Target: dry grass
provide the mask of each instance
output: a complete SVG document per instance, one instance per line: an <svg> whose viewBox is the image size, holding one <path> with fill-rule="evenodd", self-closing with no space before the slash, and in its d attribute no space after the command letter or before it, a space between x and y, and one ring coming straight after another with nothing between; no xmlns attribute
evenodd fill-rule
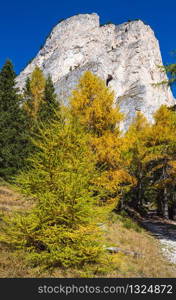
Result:
<svg viewBox="0 0 176 300"><path fill-rule="evenodd" d="M109 226L109 230L107 235L107 239L110 244L116 245L122 249L126 251L139 253L141 255L139 257L135 257L132 255L122 255L120 259L120 254L114 255L114 263L117 264L117 269L108 275L111 277L146 277L163 278L176 277L176 266L166 261L163 256L161 252L161 246L157 240L144 230L137 226L133 228L129 229L125 228L123 222L118 220L114 224L110 223Z"/></svg>
<svg viewBox="0 0 176 300"><path fill-rule="evenodd" d="M31 202L26 200L24 197L17 192L15 188L8 185L0 185L0 211L9 213L13 211L24 210L28 208L31 204Z"/></svg>
<svg viewBox="0 0 176 300"><path fill-rule="evenodd" d="M26 264L25 253L8 249L4 245L0 245L0 278L6 278L17 277L21 278L26 277L71 277L121 277L125 278L136 277L166 277L164 278L176 277L176 265L173 265L166 261L164 259L161 253L161 248L158 241L155 239L144 230L139 227L130 219L113 214L105 229L106 244L110 246L116 246L125 251L136 252L140 254L140 257L135 257L131 254L125 255L122 252L117 254L109 254L106 261L102 262L101 266L92 266L90 265L81 270L76 269L62 270L58 268L45 271L40 268L33 268ZM16 189L8 185L2 184L0 186L0 215L10 215L13 211L24 210L31 206L31 202L27 200L16 191Z"/></svg>

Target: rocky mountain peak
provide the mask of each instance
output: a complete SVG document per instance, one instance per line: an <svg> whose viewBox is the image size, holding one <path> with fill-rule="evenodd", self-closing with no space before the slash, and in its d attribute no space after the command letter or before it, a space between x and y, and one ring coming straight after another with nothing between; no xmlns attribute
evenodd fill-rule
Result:
<svg viewBox="0 0 176 300"><path fill-rule="evenodd" d="M126 119L122 124L122 129L127 128L134 117L137 111L142 111L149 121L153 121L152 114L163 104L170 106L174 104L174 100L170 88L161 85L156 87L156 83L166 80L166 74L160 70L159 66L162 66L162 60L160 52L159 44L150 26L146 25L140 20L126 22L120 25L109 24L101 26L99 22L99 16L95 13L91 14L80 14L64 20L54 27L44 46L32 61L21 73L17 78L17 83L20 88L23 87L26 79L38 65L43 71L45 75L49 74L51 75L59 98L66 104L70 93L77 83L81 75L84 71L89 70L98 75L114 90L116 99L115 104L120 106L121 111L125 113Z"/></svg>

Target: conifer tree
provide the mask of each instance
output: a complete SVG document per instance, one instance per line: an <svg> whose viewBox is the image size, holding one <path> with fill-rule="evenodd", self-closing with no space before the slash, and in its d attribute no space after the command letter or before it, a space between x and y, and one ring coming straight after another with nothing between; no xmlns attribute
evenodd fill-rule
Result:
<svg viewBox="0 0 176 300"><path fill-rule="evenodd" d="M41 130L41 134L40 138L36 143L39 150L31 157L32 167L27 173L23 173L18 179L19 184L23 186L23 191L35 199L36 205L24 215L19 214L12 219L3 219L9 225L3 229L5 233L4 240L5 242L18 248L26 250L29 258L34 264L42 264L48 267L56 265L64 267L75 266L83 266L87 263L98 263L104 255L102 234L100 229L97 224L102 222L103 213L99 204L99 196L95 194L91 182L96 176L94 157L88 146L88 137L81 128L77 121L67 118L66 124L55 121L51 126Z"/></svg>
<svg viewBox="0 0 176 300"><path fill-rule="evenodd" d="M30 85L30 79L31 78L27 77L25 83L25 85L23 91L24 100L27 101L31 101L30 97L31 99L32 97L32 93Z"/></svg>
<svg viewBox="0 0 176 300"><path fill-rule="evenodd" d="M106 130L112 132L114 131L119 132L118 126L119 122L123 120L123 115L119 111L118 107L113 107L114 101L114 93L108 88L103 80L87 70L80 79L79 83L76 89L72 93L72 97L70 98L71 110L73 115L79 116L81 123L85 126L86 130L90 132L95 136L99 137L103 135Z"/></svg>
<svg viewBox="0 0 176 300"><path fill-rule="evenodd" d="M134 120L125 135L127 146L128 144L126 158L129 162L129 171L132 176L134 176L136 182L130 192L130 197L132 202L135 207L142 208L143 202L145 195L147 176L147 165L148 149L147 145L148 139L150 135L150 126L147 120L141 112L138 112Z"/></svg>
<svg viewBox="0 0 176 300"><path fill-rule="evenodd" d="M39 109L44 97L45 84L46 82L45 78L42 71L41 71L39 67L36 67L32 73L31 78L29 78L27 79L25 88L24 93L24 99L26 99L23 106L28 116L35 122L37 121Z"/></svg>
<svg viewBox="0 0 176 300"><path fill-rule="evenodd" d="M151 172L153 180L153 186L159 196L159 204L161 208L163 216L167 219L169 218L169 206L174 206L175 196L175 180L176 154L175 156L176 142L175 132L176 126L176 121L175 112L169 110L166 106L162 105L159 110L155 114L155 123L152 128L149 144L150 158L150 164Z"/></svg>
<svg viewBox="0 0 176 300"><path fill-rule="evenodd" d="M70 99L70 107L72 115L78 117L86 132L89 132L91 136L90 140L92 151L96 154L97 160L97 168L100 172L100 176L95 183L98 187L104 188L106 192L106 196L104 196L103 200L111 200L116 202L118 199L118 195L122 188L132 183L132 179L126 171L123 164L121 155L123 148L123 140L120 136L119 124L123 117L118 108L113 106L114 102L114 94L106 85L104 81L87 70L82 76L76 89L74 90Z"/></svg>
<svg viewBox="0 0 176 300"><path fill-rule="evenodd" d="M39 117L40 121L45 122L49 122L56 118L56 111L58 111L60 107L59 103L57 100L57 95L56 95L54 87L50 74L46 80L44 92L43 100L41 103L39 110Z"/></svg>
<svg viewBox="0 0 176 300"><path fill-rule="evenodd" d="M60 117L59 113L60 109L59 101L58 103L57 98L52 80L50 75L45 81L44 75L41 70L37 66L32 73L30 77L27 78L23 91L23 109L25 116L26 123L26 127L28 131L29 136L28 143L28 152L33 152L37 151L37 149L31 140L39 133L40 127L44 126L45 128L47 123L49 124L55 119L59 119Z"/></svg>
<svg viewBox="0 0 176 300"><path fill-rule="evenodd" d="M45 80L44 76L41 70L37 67L33 72L30 79L29 76L26 80L26 83L23 91L24 105L24 110L26 113L26 118L28 119L29 127L34 133L37 129L42 123L50 123L54 119L58 118L58 113L60 109L60 105L56 95L54 87L50 74L46 80Z"/></svg>
<svg viewBox="0 0 176 300"><path fill-rule="evenodd" d="M136 185L129 191L129 197L133 200L132 202L135 207L142 208L143 200L156 204L159 210L167 220L169 217L169 208L172 212L172 217L175 217L176 207L176 199L175 195L176 189L175 183L176 167L176 157L175 153L176 145L175 131L176 127L176 115L174 111L168 109L166 106L162 105L154 115L155 123L150 127L142 114L138 113L134 121L129 128L126 134L127 141L129 140L129 146L127 149L127 155L130 163L129 166L129 171L136 179Z"/></svg>
<svg viewBox="0 0 176 300"><path fill-rule="evenodd" d="M165 66L165 69L169 77L169 79L167 83L172 86L173 85L176 83L176 64L172 64Z"/></svg>
<svg viewBox="0 0 176 300"><path fill-rule="evenodd" d="M0 73L0 175L6 179L13 175L23 166L25 157L26 157L27 153L26 149L27 139L25 128L25 119L22 111L20 107L21 97L18 90L15 86L15 74L12 63L8 60L3 67Z"/></svg>

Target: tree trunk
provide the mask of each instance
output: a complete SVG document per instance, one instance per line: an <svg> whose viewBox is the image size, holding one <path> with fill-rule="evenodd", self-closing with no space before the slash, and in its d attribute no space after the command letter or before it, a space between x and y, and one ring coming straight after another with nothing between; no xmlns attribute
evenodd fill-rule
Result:
<svg viewBox="0 0 176 300"><path fill-rule="evenodd" d="M122 211L124 208L124 197L123 195L120 201L121 203L120 209L121 208Z"/></svg>
<svg viewBox="0 0 176 300"><path fill-rule="evenodd" d="M173 192L173 202L172 213L172 217L175 222L176 220L176 193L174 190Z"/></svg>
<svg viewBox="0 0 176 300"><path fill-rule="evenodd" d="M137 197L138 199L138 206L139 204L141 208L143 205L143 188L142 179L143 175L142 171L142 167L141 166L139 172L138 187L138 193Z"/></svg>
<svg viewBox="0 0 176 300"><path fill-rule="evenodd" d="M167 190L167 188L165 187L163 192L163 196L162 205L163 216L165 219L169 219L168 203Z"/></svg>
<svg viewBox="0 0 176 300"><path fill-rule="evenodd" d="M169 219L169 215L168 200L167 192L167 188L165 185L163 192L162 206L163 210L163 216L165 219ZM166 159L165 161L163 171L163 175L164 181L167 177L167 170Z"/></svg>
<svg viewBox="0 0 176 300"><path fill-rule="evenodd" d="M138 202L140 205L141 207L143 204L143 203L142 199L143 201L142 196L142 184L140 180L138 188Z"/></svg>
<svg viewBox="0 0 176 300"><path fill-rule="evenodd" d="M122 191L122 194L120 198L120 201L117 207L118 207L118 210L122 211L125 207L125 201L124 194Z"/></svg>

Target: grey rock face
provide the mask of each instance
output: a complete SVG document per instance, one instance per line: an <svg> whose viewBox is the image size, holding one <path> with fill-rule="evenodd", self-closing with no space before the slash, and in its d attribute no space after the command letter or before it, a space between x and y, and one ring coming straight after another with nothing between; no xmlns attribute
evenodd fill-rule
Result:
<svg viewBox="0 0 176 300"><path fill-rule="evenodd" d="M156 83L166 80L165 72L161 72L159 66L163 65L158 42L154 35L152 29L141 21L131 21L117 26L112 24L101 26L99 24L99 16L96 14L84 14L75 16L63 21L54 27L44 46L30 64L21 73L17 78L17 84L21 89L24 85L26 77L29 76L36 66L39 66L43 71L45 75L51 74L59 99L67 103L71 91L76 85L82 73L88 69L106 81L109 74L114 78L109 82L109 86L114 90L116 99L115 104L120 106L121 111L125 114L126 118L120 127L126 129L134 117L137 111L142 111L149 121L153 121L152 114L163 104L170 106L174 104L174 99L169 87L163 86L155 86Z"/></svg>

